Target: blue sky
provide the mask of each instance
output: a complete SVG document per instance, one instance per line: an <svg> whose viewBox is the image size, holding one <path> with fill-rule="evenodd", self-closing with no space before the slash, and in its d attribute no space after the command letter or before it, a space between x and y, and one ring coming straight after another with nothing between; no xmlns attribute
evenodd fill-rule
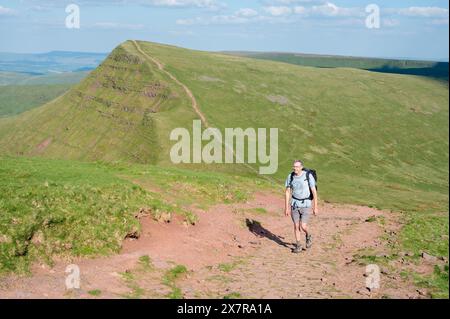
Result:
<svg viewBox="0 0 450 319"><path fill-rule="evenodd" d="M171 44L200 50L233 50L278 51L359 56L413 58L448 61L449 49L449 18L448 1L438 0L371 0L367 1L351 0L245 0L237 1L215 0L24 0L0 0L0 51L33 53L56 50L102 52L108 52L125 40L136 39ZM80 7L80 29L68 29L64 21L68 15L65 11L66 6L73 3ZM380 28L367 28L365 21L368 14L365 10L368 4L376 4L380 9Z"/></svg>

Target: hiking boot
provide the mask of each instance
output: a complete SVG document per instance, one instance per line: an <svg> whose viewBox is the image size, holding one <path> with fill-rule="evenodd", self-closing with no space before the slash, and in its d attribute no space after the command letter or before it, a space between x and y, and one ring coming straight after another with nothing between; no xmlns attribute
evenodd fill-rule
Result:
<svg viewBox="0 0 450 319"><path fill-rule="evenodd" d="M312 234L311 236L310 234L306 236L306 248L310 248L312 245Z"/></svg>
<svg viewBox="0 0 450 319"><path fill-rule="evenodd" d="M294 253L300 253L302 251L302 247L300 243L297 243L295 247L292 251Z"/></svg>

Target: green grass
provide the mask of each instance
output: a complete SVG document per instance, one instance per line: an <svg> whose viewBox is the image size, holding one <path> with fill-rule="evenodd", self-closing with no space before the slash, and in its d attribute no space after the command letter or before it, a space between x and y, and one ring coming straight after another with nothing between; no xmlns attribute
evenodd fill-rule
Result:
<svg viewBox="0 0 450 319"><path fill-rule="evenodd" d="M93 296L97 297L101 295L102 291L98 289L94 289L96 290L92 290L88 291L89 294Z"/></svg>
<svg viewBox="0 0 450 319"><path fill-rule="evenodd" d="M448 215L444 214L434 214L416 213L406 215L406 225L403 229L400 238L405 249L412 252L418 256L423 252L424 252L437 257L449 257L448 246L448 232L449 226L448 219Z"/></svg>
<svg viewBox="0 0 450 319"><path fill-rule="evenodd" d="M222 130L227 127L258 128L278 127L279 131L279 170L273 177L275 183L282 184L290 170L292 159L299 157L318 171L321 198L331 202L352 203L408 212L448 211L448 85L429 79L411 76L375 73L354 69L321 69L185 49L145 42L138 42L143 50L163 62L168 70L191 89L211 125ZM114 50L110 56L84 80L61 99L16 117L0 120L0 150L6 153L85 160L124 161L172 166L169 156L170 147L174 144L167 138L173 128L182 127L192 130L192 119L197 118L183 89L140 54L131 42L126 42ZM212 164L185 164L179 166L194 171L217 171L258 178L259 176L242 165ZM267 96L283 96L289 101L286 105L271 102ZM205 81L205 76L222 80L218 81ZM291 120L301 115L302 121L296 123ZM156 96L152 97L144 95L150 92ZM296 143L291 143L294 135Z"/></svg>
<svg viewBox="0 0 450 319"><path fill-rule="evenodd" d="M230 263L221 263L223 264L219 264L218 267L221 271L225 272L229 272L234 269L235 265Z"/></svg>
<svg viewBox="0 0 450 319"><path fill-rule="evenodd" d="M262 207L257 207L259 208L255 208L250 211L257 213L258 214L266 214L269 212L266 209Z"/></svg>
<svg viewBox="0 0 450 319"><path fill-rule="evenodd" d="M365 222L375 222L377 220L376 216L371 216L365 220L367 221Z"/></svg>
<svg viewBox="0 0 450 319"><path fill-rule="evenodd" d="M448 285L449 279L449 268L448 264L441 267L436 265L434 272L430 279L423 280L419 283L424 285L431 290L431 294L432 298L447 299L449 298L449 289Z"/></svg>
<svg viewBox="0 0 450 319"><path fill-rule="evenodd" d="M254 214L264 215L268 213L268 212L265 208L261 207L257 207L257 208L238 209L235 209L234 212L237 213L243 214L247 213Z"/></svg>
<svg viewBox="0 0 450 319"><path fill-rule="evenodd" d="M145 289L136 285L130 287L132 290L129 294L125 296L126 298L131 299L140 299L144 296L145 292Z"/></svg>
<svg viewBox="0 0 450 319"><path fill-rule="evenodd" d="M390 261L396 258L398 256L392 255L388 255L385 257L381 257L374 255L355 254L357 255L353 256L359 265L364 265L375 264L381 266L387 266L389 262Z"/></svg>
<svg viewBox="0 0 450 319"><path fill-rule="evenodd" d="M321 199L337 202L354 203L399 211L448 211L448 122L448 86L437 81L410 76L373 73L361 70L343 69L321 69L200 52L141 42L141 45L147 53L166 63L166 68L190 87L199 102L201 108L212 125L222 129L226 127L279 127L279 171L273 177L281 184L289 173L292 159L299 157L304 159L306 165L318 169ZM290 101L287 105L281 105L268 101L267 95L282 95ZM244 173L232 165L225 170L231 173L253 175L247 169ZM201 80L201 75L223 80L214 82ZM290 120L301 115L301 123ZM218 164L210 169L225 169ZM292 136L296 137L296 143L292 143Z"/></svg>
<svg viewBox="0 0 450 319"><path fill-rule="evenodd" d="M178 206L195 204L204 208L219 202L230 203L244 202L252 196L255 190L274 190L273 185L267 181L239 176L233 176L226 174L201 171L190 171L186 169L174 168L166 168L162 169L158 166L148 165L143 170L127 172L127 178L142 187L152 189L155 185L157 188L153 190L159 194L169 202L175 202ZM196 217L191 215L192 222L196 222Z"/></svg>
<svg viewBox="0 0 450 319"><path fill-rule="evenodd" d="M413 252L416 259L420 258L421 253L425 252L436 257L445 257L447 261L449 257L448 234L449 226L448 215L444 213L428 214L412 213L406 215L407 220L406 225L403 229L400 235L401 247L405 250ZM432 298L449 298L448 263L442 267L436 264L434 273L427 275L416 275L415 278L418 284L430 290Z"/></svg>
<svg viewBox="0 0 450 319"><path fill-rule="evenodd" d="M171 299L181 299L183 298L183 294L180 288L176 286L176 281L184 276L188 271L185 265L177 265L172 268L166 271L163 277L162 283L167 286L172 290L165 296Z"/></svg>
<svg viewBox="0 0 450 319"><path fill-rule="evenodd" d="M238 299L242 297L240 293L235 292L231 292L233 293L230 293L224 296L223 299Z"/></svg>
<svg viewBox="0 0 450 319"><path fill-rule="evenodd" d="M16 115L44 104L52 100L66 92L73 85L69 84L56 84L52 85L20 85L0 86L0 117Z"/></svg>
<svg viewBox="0 0 450 319"><path fill-rule="evenodd" d="M70 192L59 185L67 173L55 177L47 189L23 183L28 180L6 172L2 179L16 183L15 190L7 193L14 201L7 198L8 212L2 221L2 228L10 227L13 213L30 221L12 226L13 235L21 239L16 243L2 244L2 254L14 252L19 257L34 245L26 244L30 235L42 228L56 243L53 231L36 224L45 206L34 207L31 199L47 204L48 189L58 191L64 206L72 206L69 221L73 223L80 216L71 214L72 209L80 206L81 221L90 220L88 205L104 204L110 217L127 208L117 198L127 193L127 202L142 203L143 198L149 197L159 205L169 200L176 209L205 197L197 206L209 205L218 201L227 202L243 201L257 189L281 187L291 168L292 160L299 157L318 172L320 198L329 202L358 204L403 213L406 224L400 235L400 246L442 254L448 250L448 140L448 83L424 77L379 73L347 68L317 68L186 49L146 42L138 42L143 51L164 63L165 68L191 89L209 123L223 131L228 127L279 128L279 167L271 186L245 166L224 164L184 164L174 168L168 155L172 144L168 137L173 128L182 127L192 130L192 120L197 117L184 90L140 53L130 40L116 48L98 68L61 98L17 116L0 119L0 153L14 156L21 155L86 161L123 162L119 164L104 164L106 169L117 171L118 186L113 182L99 187L105 194L96 193L85 182L69 186ZM114 250L120 235L110 243L81 245L73 242L71 252L86 253ZM105 225L105 233L115 232L123 236L124 228L112 221L112 227ZM124 167L124 163L158 164L147 169ZM246 186L230 187L228 181L235 185L244 177L248 177ZM73 199L82 194L88 198L86 206ZM56 226L65 215L61 209L53 209L57 214ZM62 232L60 246L73 236ZM94 229L83 234L95 237ZM418 226L427 231L419 235ZM104 232L97 230L101 239ZM140 189L148 189L144 195Z"/></svg>
<svg viewBox="0 0 450 319"><path fill-rule="evenodd" d="M16 159L8 158L1 160L0 177L0 212L0 233L5 238L0 244L0 272L21 270L25 269L29 262L36 257L46 257L56 254L91 255L117 253L127 233L139 229L139 225L132 214L143 205L158 205L157 200L141 188L118 178L97 164L90 164L60 161L47 161L39 159Z"/></svg>
<svg viewBox="0 0 450 319"><path fill-rule="evenodd" d="M288 53L266 52L228 52L228 54L266 60L272 60L296 65L326 68L354 68L388 73L409 74L423 76L427 76L448 81L448 62L439 62L389 59L371 58L344 56L331 56L308 54Z"/></svg>
<svg viewBox="0 0 450 319"><path fill-rule="evenodd" d="M183 299L184 296L180 288L175 286L173 286L171 291L166 297L170 299Z"/></svg>
<svg viewBox="0 0 450 319"><path fill-rule="evenodd" d="M172 268L166 272L163 278L163 283L167 285L170 285L174 283L175 281L186 273L187 273L187 269L186 266L182 265L176 265L176 266Z"/></svg>
<svg viewBox="0 0 450 319"><path fill-rule="evenodd" d="M229 263L222 263L218 264L218 269L222 271L223 272L229 272L233 270L239 265L245 262L243 259L238 259L234 261Z"/></svg>
<svg viewBox="0 0 450 319"><path fill-rule="evenodd" d="M436 299L448 299L449 297L448 280L449 282L449 268L448 264L444 265L435 265L434 270L432 274L428 275L419 274L415 272L402 271L401 275L404 280L413 280L418 287L427 289L429 297Z"/></svg>
<svg viewBox="0 0 450 319"><path fill-rule="evenodd" d="M441 213L407 213L403 214L405 226L402 229L396 240L390 244L391 252L387 257L377 257L373 251L369 250L360 251L355 257L358 262L363 265L371 264L386 265L391 261L399 257L400 253L407 252L413 256L404 257L414 264L420 263L422 253L426 253L436 257L445 257L447 261L449 256L448 247L448 231L449 227L448 220L448 215ZM404 278L413 278L417 285L426 288L430 291L431 298L448 298L449 285L448 282L448 263L444 266L437 262L433 273L426 275L420 275L413 272L403 272Z"/></svg>
<svg viewBox="0 0 450 319"><path fill-rule="evenodd" d="M127 286L130 290L128 293L122 295L122 297L129 299L140 299L145 295L146 291L137 283L136 274L129 270L126 271L121 273L120 274L122 278L125 282Z"/></svg>
<svg viewBox="0 0 450 319"><path fill-rule="evenodd" d="M151 258L147 255L146 255L139 257L139 263L142 268L147 271L149 270L153 270L154 268Z"/></svg>
<svg viewBox="0 0 450 319"><path fill-rule="evenodd" d="M0 158L0 272L26 272L32 260L41 260L51 263L53 255L68 255L85 256L106 255L118 252L126 235L139 231L140 226L134 215L141 208L149 208L155 218L161 213L168 212L183 215L188 222L196 219L195 215L184 207L166 201L163 194L153 192L132 182L138 176L147 186L168 188L168 195L173 196L173 187L188 188L192 190L192 196L200 202L224 201L223 187L215 187L219 184L227 185L227 190L233 194L249 187L254 181L243 177L236 179L224 174L199 174L194 178L184 178L192 173L178 169L164 168L149 165L100 163L89 163L61 160L50 160L39 158L14 158ZM151 267L151 261L148 256L142 256L139 261L144 266ZM208 192L201 191L209 188Z"/></svg>

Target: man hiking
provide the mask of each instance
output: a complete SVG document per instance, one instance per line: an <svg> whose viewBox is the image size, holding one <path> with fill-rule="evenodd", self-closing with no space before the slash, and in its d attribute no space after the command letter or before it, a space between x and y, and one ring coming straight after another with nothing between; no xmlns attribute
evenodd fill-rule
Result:
<svg viewBox="0 0 450 319"><path fill-rule="evenodd" d="M300 241L302 230L306 233L306 248L310 248L312 244L312 237L308 230L307 224L312 212L315 216L318 212L318 208L316 182L312 173L309 171L304 170L303 162L299 160L295 160L293 166L294 171L287 177L285 184L285 215L287 216L291 215L294 225L294 229L296 241L296 245L293 251L295 253L299 253L303 250Z"/></svg>

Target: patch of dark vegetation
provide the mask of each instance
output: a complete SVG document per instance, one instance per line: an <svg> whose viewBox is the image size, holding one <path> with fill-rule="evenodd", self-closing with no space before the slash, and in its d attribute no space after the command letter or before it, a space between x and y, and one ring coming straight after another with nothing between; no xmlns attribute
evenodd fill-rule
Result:
<svg viewBox="0 0 450 319"><path fill-rule="evenodd" d="M141 64L145 61L138 56L128 52L123 48L121 47L116 47L118 48L114 49L110 56L111 59L117 62L119 62L127 64Z"/></svg>
<svg viewBox="0 0 450 319"><path fill-rule="evenodd" d="M418 67L404 68L387 64L377 68L367 69L369 71L384 73L388 73L408 75L413 75L420 76L429 77L444 81L449 81L449 63L445 62L437 62L430 66L424 67Z"/></svg>

